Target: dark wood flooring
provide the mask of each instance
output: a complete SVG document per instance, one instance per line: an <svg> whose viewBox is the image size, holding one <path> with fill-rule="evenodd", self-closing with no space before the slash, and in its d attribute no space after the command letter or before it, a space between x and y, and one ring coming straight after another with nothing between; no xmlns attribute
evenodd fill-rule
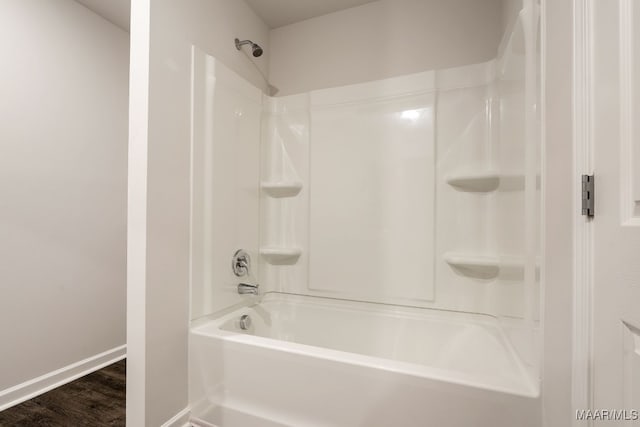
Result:
<svg viewBox="0 0 640 427"><path fill-rule="evenodd" d="M0 427L71 427L90 426L94 427L111 426L125 426L126 361L123 360L109 366L8 409L0 413Z"/></svg>

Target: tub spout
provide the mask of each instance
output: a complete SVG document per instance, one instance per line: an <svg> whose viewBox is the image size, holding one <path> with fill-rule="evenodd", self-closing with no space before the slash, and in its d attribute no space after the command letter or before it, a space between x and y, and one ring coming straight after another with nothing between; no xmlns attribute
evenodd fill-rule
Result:
<svg viewBox="0 0 640 427"><path fill-rule="evenodd" d="M258 295L259 291L259 286L258 284L252 285L253 284L240 283L237 288L239 294L249 294Z"/></svg>

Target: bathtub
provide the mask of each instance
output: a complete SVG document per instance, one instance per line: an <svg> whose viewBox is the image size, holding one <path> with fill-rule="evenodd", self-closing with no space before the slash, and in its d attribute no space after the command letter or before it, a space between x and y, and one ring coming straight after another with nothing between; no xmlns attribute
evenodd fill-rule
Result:
<svg viewBox="0 0 640 427"><path fill-rule="evenodd" d="M541 426L538 383L519 359L494 318L487 316L274 293L269 293L257 302L248 297L248 305L195 324L190 332L190 399L194 425L203 427L342 426L528 427ZM242 325L241 316L250 317L250 326Z"/></svg>

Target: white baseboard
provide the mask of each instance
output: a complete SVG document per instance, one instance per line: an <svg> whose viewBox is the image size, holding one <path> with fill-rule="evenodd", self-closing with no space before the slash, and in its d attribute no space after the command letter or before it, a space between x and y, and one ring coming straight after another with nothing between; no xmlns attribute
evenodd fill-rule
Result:
<svg viewBox="0 0 640 427"><path fill-rule="evenodd" d="M160 427L190 427L191 423L189 422L190 414L190 407L187 407L181 411L174 416L169 420Z"/></svg>
<svg viewBox="0 0 640 427"><path fill-rule="evenodd" d="M101 353L38 377L27 381L7 389L0 391L0 411L1 411L30 399L102 368L120 360L126 357L126 345L123 345Z"/></svg>

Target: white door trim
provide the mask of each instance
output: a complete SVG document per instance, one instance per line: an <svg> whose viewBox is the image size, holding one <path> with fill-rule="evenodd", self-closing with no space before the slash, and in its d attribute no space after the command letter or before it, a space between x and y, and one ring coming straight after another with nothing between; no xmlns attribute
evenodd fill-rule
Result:
<svg viewBox="0 0 640 427"><path fill-rule="evenodd" d="M573 0L574 13L573 44L573 98L574 194L574 279L573 288L574 298L572 355L572 409L574 414L576 410L591 408L593 400L592 383L592 296L593 292L592 231L593 220L581 215L581 174L593 174L592 96L593 84L592 76L593 22L592 18L593 0ZM590 426L592 421L577 421L574 416L574 426Z"/></svg>

